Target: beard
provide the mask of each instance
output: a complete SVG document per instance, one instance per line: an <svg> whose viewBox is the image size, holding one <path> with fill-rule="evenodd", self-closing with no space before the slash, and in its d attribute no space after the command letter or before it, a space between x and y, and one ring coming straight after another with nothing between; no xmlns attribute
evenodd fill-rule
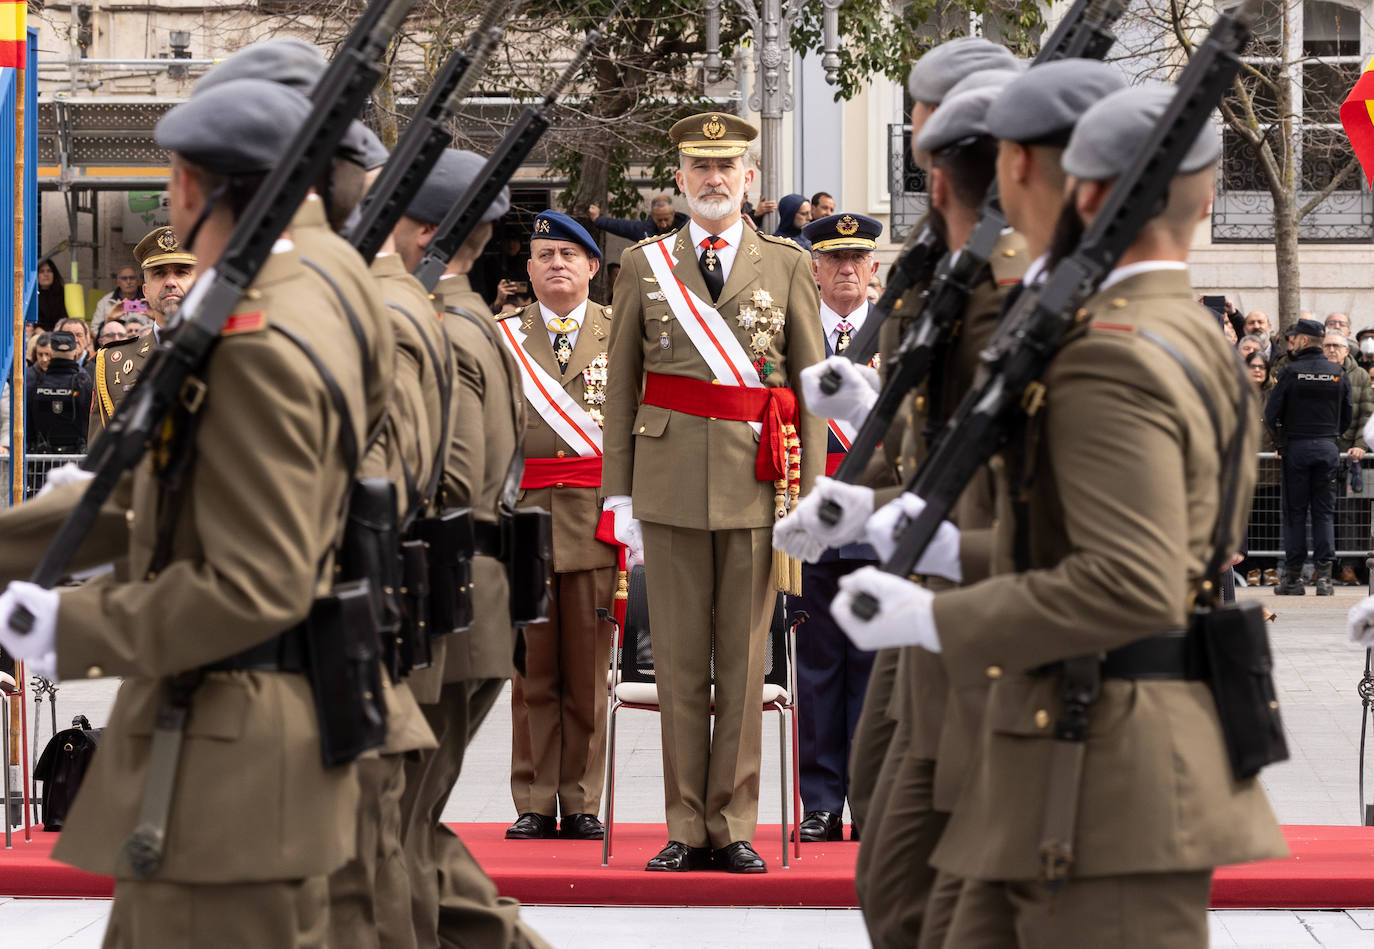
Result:
<svg viewBox="0 0 1374 949"><path fill-rule="evenodd" d="M713 193L707 194L688 196L688 204L692 213L707 220L718 221L727 218L733 213L739 212L742 202L743 194L728 194Z"/></svg>
<svg viewBox="0 0 1374 949"><path fill-rule="evenodd" d="M1065 200L1053 232L1048 251L1047 272L1059 262L1074 252L1078 246L1086 229L1086 225L1076 210L1074 195L1070 195Z"/></svg>

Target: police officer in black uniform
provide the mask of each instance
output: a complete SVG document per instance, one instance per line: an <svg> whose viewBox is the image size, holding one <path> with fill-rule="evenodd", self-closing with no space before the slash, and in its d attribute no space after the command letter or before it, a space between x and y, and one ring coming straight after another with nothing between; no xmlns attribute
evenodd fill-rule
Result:
<svg viewBox="0 0 1374 949"><path fill-rule="evenodd" d="M1284 507L1285 574L1275 589L1277 595L1304 595L1301 572L1307 553L1305 540L1307 513L1311 511L1317 596L1333 596L1332 571L1334 556L1334 514L1339 454L1337 436L1349 427L1353 414L1351 385L1342 367L1327 360L1321 349L1324 327L1312 319L1300 319L1289 331L1292 360L1280 372L1265 409L1265 423L1272 433L1281 458Z"/></svg>
<svg viewBox="0 0 1374 949"><path fill-rule="evenodd" d="M26 388L27 421L30 450L41 453L79 454L85 452L88 417L92 396L92 383L89 375L77 362L79 352L75 335L69 332L52 332L51 337L52 358L46 371L31 377Z"/></svg>

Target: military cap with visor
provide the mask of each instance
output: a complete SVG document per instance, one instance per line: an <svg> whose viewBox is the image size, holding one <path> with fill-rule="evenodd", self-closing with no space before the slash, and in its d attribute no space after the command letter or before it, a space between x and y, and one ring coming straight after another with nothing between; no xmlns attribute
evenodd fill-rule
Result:
<svg viewBox="0 0 1374 949"><path fill-rule="evenodd" d="M291 139L310 113L311 103L305 96L287 86L263 79L237 79L206 90L177 105L166 113L155 127L155 137L160 146L213 173L228 176L266 173L283 159Z"/></svg>
<svg viewBox="0 0 1374 949"><path fill-rule="evenodd" d="M191 92L192 97L224 83L246 78L265 79L287 86L308 97L327 68L327 61L321 51L306 41L290 37L275 37L242 48L215 66L197 81ZM369 170L382 166L387 161L388 153L376 135L358 120L353 120L338 148L337 156Z"/></svg>
<svg viewBox="0 0 1374 949"><path fill-rule="evenodd" d="M941 44L923 54L909 73L907 87L913 100L931 105L940 105L956 84L968 76L981 71L1015 69L1020 61L1005 47L980 37L960 37Z"/></svg>
<svg viewBox="0 0 1374 949"><path fill-rule="evenodd" d="M862 214L844 212L830 215L811 222L802 229L802 235L810 241L812 253L830 253L846 250L874 251L877 246L877 238L882 234L883 226L879 221Z"/></svg>
<svg viewBox="0 0 1374 949"><path fill-rule="evenodd" d="M1147 140L1159 124L1175 95L1175 87L1160 83L1123 88L1106 96L1087 109L1075 127L1061 162L1064 171L1081 179L1104 180L1117 177L1129 168L1145 148ZM1198 134L1179 167L1178 174L1189 174L1201 171L1218 160L1221 150L1221 137L1216 123L1209 121Z"/></svg>
<svg viewBox="0 0 1374 949"><path fill-rule="evenodd" d="M1068 59L1038 65L1008 83L988 109L987 124L993 135L1002 140L1028 145L1044 145L1065 148L1075 126L1087 110L1098 101L1127 85L1117 68L1095 60Z"/></svg>
<svg viewBox="0 0 1374 949"><path fill-rule="evenodd" d="M948 96L923 127L916 140L917 149L924 152L937 153L963 142L990 135L987 117L991 104L1016 74L1009 71L1000 71L989 75L1001 78L998 82L977 84Z"/></svg>
<svg viewBox="0 0 1374 949"><path fill-rule="evenodd" d="M197 262L195 255L183 249L173 229L169 226L161 226L151 231L141 239L135 247L134 254L140 268L145 270L164 264L186 264L193 265Z"/></svg>
<svg viewBox="0 0 1374 949"><path fill-rule="evenodd" d="M450 148L445 150L413 198L405 213L409 217L427 224L439 224L451 207L455 205L477 178L485 165L485 158L472 152ZM503 216L510 208L510 196L508 187L503 189L481 217L482 222L493 221Z"/></svg>
<svg viewBox="0 0 1374 949"><path fill-rule="evenodd" d="M696 114L678 121L669 130L670 138L681 154L694 157L734 157L744 154L759 132L754 125L736 116L722 112Z"/></svg>
<svg viewBox="0 0 1374 949"><path fill-rule="evenodd" d="M602 257L600 248L588 232L575 220L569 216L549 209L542 212L534 219L530 236L531 241L540 239L565 241L580 244L589 255L598 259Z"/></svg>

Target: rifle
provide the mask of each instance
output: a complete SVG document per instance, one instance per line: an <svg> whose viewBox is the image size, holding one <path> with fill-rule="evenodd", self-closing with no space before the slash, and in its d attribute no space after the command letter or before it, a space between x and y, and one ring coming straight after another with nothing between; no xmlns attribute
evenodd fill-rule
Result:
<svg viewBox="0 0 1374 949"><path fill-rule="evenodd" d="M867 364L877 351L881 325L912 285L938 274L950 255L927 222L911 246L894 264L887 287L860 330L842 355L850 361ZM1030 66L1067 58L1103 59L1116 41L1110 27L1125 11L1123 0L1075 0L1074 4L1042 47ZM846 470L844 461L834 478L854 484L897 411L895 405L880 429L875 421L876 438L864 428L846 453L860 455ZM977 247L986 246L990 254L992 246L979 231L984 229L998 235L1007 223L1000 208L996 182L990 186L980 211L980 224L963 248L961 258ZM828 395L837 392L841 381L839 373L828 369L820 381L820 388ZM930 311L931 287L923 313ZM920 384L918 378L908 389Z"/></svg>
<svg viewBox="0 0 1374 949"><path fill-rule="evenodd" d="M482 216L497 197L552 123L549 113L556 100L582 67L602 37L601 30L590 30L570 63L546 91L537 104L526 108L486 162L475 180L437 226L422 258L411 273L431 292L447 268L449 261L481 221ZM613 19L621 4L617 3L607 20Z"/></svg>
<svg viewBox="0 0 1374 949"><path fill-rule="evenodd" d="M82 464L94 474L78 504L66 518L29 580L48 589L57 582L123 474L139 464L151 438L173 407L182 399L197 400L205 395L203 385L193 377L208 361L224 324L270 254L272 246L329 163L350 124L362 108L382 73L381 59L414 0L372 0L311 93L313 109L284 152L285 160L268 174L238 221L219 261L201 277L184 302L175 338L159 345L140 378ZM32 630L33 616L21 608L13 613L9 624L18 633Z"/></svg>
<svg viewBox="0 0 1374 949"><path fill-rule="evenodd" d="M974 473L1007 442L1021 418L1033 416L1040 409L1046 390L1040 380L1087 301L1145 225L1156 214L1181 163L1240 69L1239 56L1250 38L1250 26L1261 0L1247 0L1236 10L1221 15L1180 76L1171 103L1130 168L1117 178L1093 224L1087 228L1073 253L1057 263L1042 286L1024 290L982 356L982 381L967 395L906 487L927 502L920 515L897 526L895 553L880 568L895 575L908 576ZM871 620L879 604L863 593L852 602L855 616Z"/></svg>
<svg viewBox="0 0 1374 949"><path fill-rule="evenodd" d="M447 124L476 83L488 59L502 38L505 24L524 0L492 0L481 21L464 48L453 51L445 61L386 165L361 202L358 219L347 236L364 260L370 263L453 138Z"/></svg>

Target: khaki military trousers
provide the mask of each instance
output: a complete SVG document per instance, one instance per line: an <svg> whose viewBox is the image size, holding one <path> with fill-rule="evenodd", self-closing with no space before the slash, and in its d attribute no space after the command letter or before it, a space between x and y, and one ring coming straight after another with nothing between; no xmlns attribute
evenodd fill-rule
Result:
<svg viewBox="0 0 1374 949"><path fill-rule="evenodd" d="M920 938L916 949L942 949L945 945L957 905L963 882L961 878L944 871L937 871L926 904L925 912L920 927Z"/></svg>
<svg viewBox="0 0 1374 949"><path fill-rule="evenodd" d="M877 791L879 773L896 729L896 721L887 713L894 687L900 649L891 648L878 651L874 660L859 720L851 740L849 802L852 823L861 833L870 816L871 802Z"/></svg>
<svg viewBox="0 0 1374 949"><path fill-rule="evenodd" d="M549 621L526 627L526 670L512 678L512 759L511 792L517 814L533 812L549 816L599 812L604 776L607 692L606 681L611 645L611 627L597 616L597 608L612 609L616 568L605 568L552 574Z"/></svg>
<svg viewBox="0 0 1374 949"><path fill-rule="evenodd" d="M102 946L106 949L239 949L243 947L272 947L276 949L325 949L329 944L329 906L327 878L321 876L294 881L207 885L126 881L116 881L113 906Z"/></svg>
<svg viewBox="0 0 1374 949"><path fill-rule="evenodd" d="M1067 946L1106 947L1113 949L1205 949L1209 944L1207 912L1212 873L1207 871L1126 875L1071 880L1052 895L1040 881L994 882L964 880L945 945L946 949L1061 949Z"/></svg>
<svg viewBox="0 0 1374 949"><path fill-rule="evenodd" d="M406 764L406 786L402 803L403 839L410 876L411 908L417 945L422 949L444 947L479 947L485 949L547 945L520 921L518 901L499 897L493 883L456 835L440 822L441 813L460 774L466 748L500 694L505 679L482 679L444 684L438 703L421 707L439 745L434 751L423 751Z"/></svg>
<svg viewBox="0 0 1374 949"><path fill-rule="evenodd" d="M669 838L693 847L723 848L731 842L752 840L756 829L762 728L762 694L767 636L777 597L771 586L771 528L707 531L643 522L642 527L652 648L660 703L666 814ZM715 674L714 729L712 725L712 646Z"/></svg>
<svg viewBox="0 0 1374 949"><path fill-rule="evenodd" d="M329 878L330 920L330 949L414 949L416 942L411 913L409 876L401 839L401 802L405 784L404 755L381 755L359 760L356 765L360 792L357 826L357 855Z"/></svg>

